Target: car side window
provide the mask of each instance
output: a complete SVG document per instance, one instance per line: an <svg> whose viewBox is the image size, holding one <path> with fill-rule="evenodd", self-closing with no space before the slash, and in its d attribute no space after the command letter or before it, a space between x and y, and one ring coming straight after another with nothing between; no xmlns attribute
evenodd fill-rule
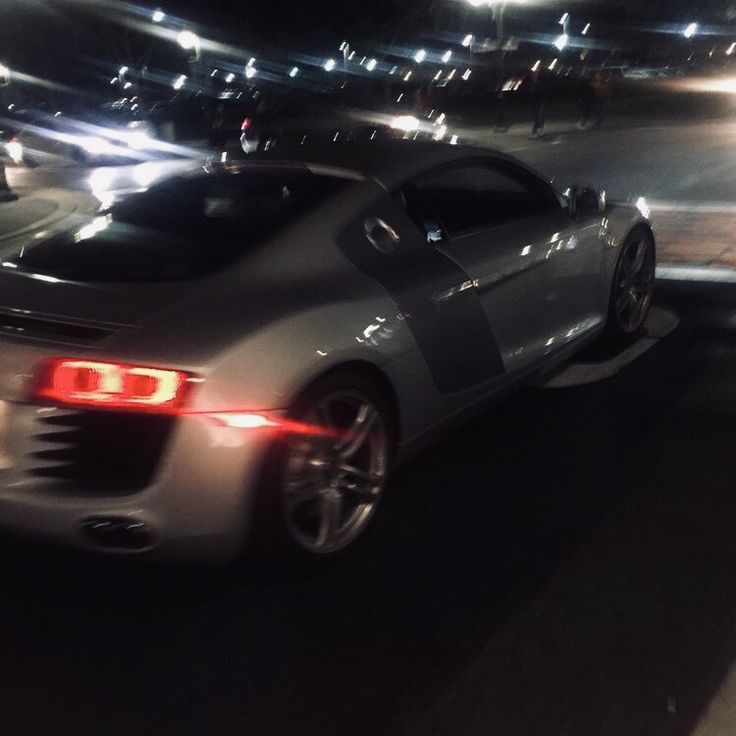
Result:
<svg viewBox="0 0 736 736"><path fill-rule="evenodd" d="M453 236L475 230L486 229L506 223L520 220L560 208L560 204L550 187L521 168L507 162L491 163L480 162L449 167L421 176L413 182L412 187L421 202L423 211L435 214L443 234Z"/></svg>

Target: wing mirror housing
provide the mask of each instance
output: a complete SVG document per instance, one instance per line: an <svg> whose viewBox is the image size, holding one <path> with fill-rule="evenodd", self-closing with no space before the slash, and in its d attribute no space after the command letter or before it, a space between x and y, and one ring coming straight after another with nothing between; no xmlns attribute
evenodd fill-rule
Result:
<svg viewBox="0 0 736 736"><path fill-rule="evenodd" d="M606 191L601 189L599 190L589 187L582 187L577 185L573 185L565 192L568 202L568 209L571 216L575 217L579 214L583 215L602 214L605 212L607 204Z"/></svg>

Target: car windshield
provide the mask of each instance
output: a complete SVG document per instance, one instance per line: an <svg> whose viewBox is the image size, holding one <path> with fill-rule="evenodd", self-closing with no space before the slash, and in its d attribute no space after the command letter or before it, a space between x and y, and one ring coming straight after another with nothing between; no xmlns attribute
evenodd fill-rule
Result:
<svg viewBox="0 0 736 736"><path fill-rule="evenodd" d="M61 236L22 251L13 263L20 269L66 280L95 282L164 281L197 278L230 264L344 187L345 179L313 174L305 170L270 169L236 174L226 173L168 180L144 192L131 196L73 236Z"/></svg>

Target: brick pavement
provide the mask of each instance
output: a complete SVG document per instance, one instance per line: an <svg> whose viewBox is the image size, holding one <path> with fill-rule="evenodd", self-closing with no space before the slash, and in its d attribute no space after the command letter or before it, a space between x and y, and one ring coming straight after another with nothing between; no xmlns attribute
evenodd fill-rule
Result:
<svg viewBox="0 0 736 736"><path fill-rule="evenodd" d="M733 212L714 210L700 209L695 211L681 210L653 210L651 217L656 233L658 248L658 260L660 264L685 262L727 268L736 268L736 207Z"/></svg>

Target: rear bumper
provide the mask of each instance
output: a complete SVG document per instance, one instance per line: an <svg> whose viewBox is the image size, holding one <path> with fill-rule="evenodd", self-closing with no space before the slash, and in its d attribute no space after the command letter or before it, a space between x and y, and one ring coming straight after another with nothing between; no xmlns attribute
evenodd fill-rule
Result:
<svg viewBox="0 0 736 736"><path fill-rule="evenodd" d="M4 438L0 447L0 531L66 545L92 552L145 557L164 561L217 562L230 560L243 550L249 532L257 484L262 471L263 461L272 437L268 432L220 427L201 417L187 416L178 419L150 482L143 488L122 492L88 485L75 487L74 481L40 478L32 472L38 469L39 456L49 446L40 419L60 410L6 401ZM134 544L112 542L90 533L90 522L109 520L130 522L136 530L145 530L145 537L138 535Z"/></svg>

